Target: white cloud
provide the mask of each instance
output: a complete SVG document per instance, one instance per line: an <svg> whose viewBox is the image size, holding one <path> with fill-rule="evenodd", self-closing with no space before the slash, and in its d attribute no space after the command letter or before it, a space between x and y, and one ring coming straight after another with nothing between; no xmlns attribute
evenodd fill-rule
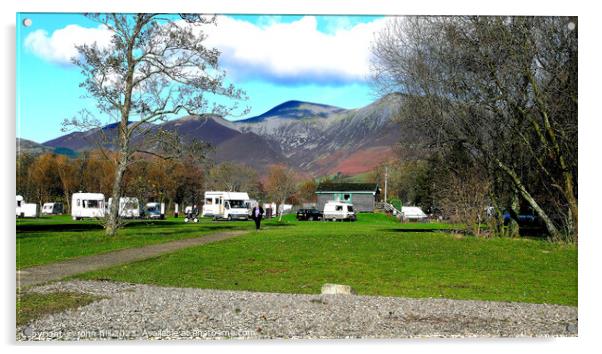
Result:
<svg viewBox="0 0 602 354"><path fill-rule="evenodd" d="M369 77L369 63L371 43L376 32L382 29L388 20L384 18L352 26L338 17L333 24L340 24L339 28L332 28L326 33L318 31L316 17L306 16L297 21L289 23L263 23L259 26L240 20L225 16L219 16L217 26L204 29L208 35L207 44L222 50L221 62L231 76L239 79L252 78L265 79L276 82L301 83L342 83L364 81Z"/></svg>
<svg viewBox="0 0 602 354"><path fill-rule="evenodd" d="M72 58L77 57L78 54L75 46L77 45L97 43L99 47L105 47L110 45L112 32L102 25L96 28L87 28L76 25L69 25L61 29L56 30L50 36L46 30L37 30L30 33L25 39L25 47L33 53L46 60L59 64L70 64Z"/></svg>
<svg viewBox="0 0 602 354"><path fill-rule="evenodd" d="M317 20L314 16L305 16L298 20L290 23L281 23L276 16L266 16L256 24L226 16L219 16L217 26L205 26L200 28L208 35L206 43L208 47L215 47L221 50L220 62L233 80L257 79L283 83L302 83L335 84L365 81L369 76L369 63L371 43L376 32L382 29L389 19L383 18L370 22L353 25L344 17L334 17L327 22L326 33L318 31ZM97 42L99 46L110 46L111 32L106 27L86 28L76 25L69 25L54 32L50 35L45 30L38 30L31 33L25 38L25 47L35 54L49 61L61 64L70 64L72 58L78 55L74 45Z"/></svg>

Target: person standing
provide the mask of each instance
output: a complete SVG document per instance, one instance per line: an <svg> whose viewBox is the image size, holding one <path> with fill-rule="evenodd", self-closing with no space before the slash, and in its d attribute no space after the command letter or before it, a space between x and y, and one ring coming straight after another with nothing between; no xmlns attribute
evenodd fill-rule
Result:
<svg viewBox="0 0 602 354"><path fill-rule="evenodd" d="M256 230L259 230L263 214L264 214L264 211L262 207L258 205L252 209L252 217L255 222L256 228Z"/></svg>

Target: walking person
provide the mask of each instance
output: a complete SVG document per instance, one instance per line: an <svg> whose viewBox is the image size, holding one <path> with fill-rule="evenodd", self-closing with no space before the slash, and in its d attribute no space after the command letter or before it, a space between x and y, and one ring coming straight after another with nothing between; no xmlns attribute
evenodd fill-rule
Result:
<svg viewBox="0 0 602 354"><path fill-rule="evenodd" d="M264 214L264 211L262 207L258 205L252 209L252 217L255 222L256 228L256 230L259 230L263 214Z"/></svg>

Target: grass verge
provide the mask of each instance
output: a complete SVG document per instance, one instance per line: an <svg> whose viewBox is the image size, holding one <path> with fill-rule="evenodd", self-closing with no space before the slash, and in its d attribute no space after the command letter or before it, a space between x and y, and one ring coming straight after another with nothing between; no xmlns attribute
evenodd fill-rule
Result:
<svg viewBox="0 0 602 354"><path fill-rule="evenodd" d="M103 298L83 293L69 292L62 292L42 293L28 292L18 294L17 293L16 314L16 318L17 326L21 326L49 314L62 312L68 309L78 308Z"/></svg>

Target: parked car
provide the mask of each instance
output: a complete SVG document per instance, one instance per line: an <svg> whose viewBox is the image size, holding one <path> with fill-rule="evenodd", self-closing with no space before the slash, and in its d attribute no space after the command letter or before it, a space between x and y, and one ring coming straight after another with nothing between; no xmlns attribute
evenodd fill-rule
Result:
<svg viewBox="0 0 602 354"><path fill-rule="evenodd" d="M323 213L320 211L316 209L312 208L313 209L299 209L296 214L296 216L297 220L301 221L306 220L312 221L317 220L322 220L323 218Z"/></svg>
<svg viewBox="0 0 602 354"><path fill-rule="evenodd" d="M335 201L331 201L326 203L324 207L323 216L324 220L333 220L331 221L341 220L356 221L356 215L353 206L353 204Z"/></svg>

